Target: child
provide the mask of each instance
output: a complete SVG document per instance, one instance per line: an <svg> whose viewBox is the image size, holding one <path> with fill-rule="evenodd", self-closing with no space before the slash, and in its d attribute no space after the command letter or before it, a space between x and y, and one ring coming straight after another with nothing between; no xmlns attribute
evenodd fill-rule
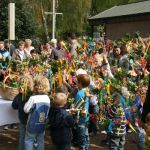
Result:
<svg viewBox="0 0 150 150"><path fill-rule="evenodd" d="M111 128L111 132L110 139L109 148L110 150L115 149L124 149L125 140L126 130L126 122L125 115L124 111L120 102L120 94L115 92L113 95L113 103L111 107L110 108L109 114L110 116L111 123L109 128Z"/></svg>
<svg viewBox="0 0 150 150"><path fill-rule="evenodd" d="M89 131L92 135L93 132L95 136L96 135L98 131L98 120L99 116L98 118L99 110L99 109L97 97L98 96L94 95L90 98L90 104L89 108L90 118L89 127Z"/></svg>
<svg viewBox="0 0 150 150"><path fill-rule="evenodd" d="M88 118L89 104L89 98L87 97L85 97L85 93L90 83L90 80L89 75L85 74L79 74L77 77L77 82L79 83L77 83L79 91L78 91L76 95L75 102L76 104L80 102L84 97L85 101L85 110L81 111L82 118L81 116L79 120L79 121L76 127L77 135L76 134L77 138L77 142L78 150L87 150L89 146L89 139L88 126L89 116Z"/></svg>
<svg viewBox="0 0 150 150"><path fill-rule="evenodd" d="M146 116L145 121L145 125L146 137L145 141L144 150L150 150L150 114L149 112Z"/></svg>
<svg viewBox="0 0 150 150"><path fill-rule="evenodd" d="M19 126L19 150L25 150L25 142L24 144L25 138L26 126L27 122L28 116L29 115L25 114L23 109L25 104L29 98L33 90L34 84L33 78L31 76L27 75L20 77L20 86L19 93L14 99L12 103L12 107L15 109L18 109L19 121L20 121ZM28 92L29 93L24 93L25 88ZM25 82L26 84L26 85L24 84Z"/></svg>
<svg viewBox="0 0 150 150"><path fill-rule="evenodd" d="M25 150L33 150L35 139L37 143L37 150L44 150L44 136L45 126L49 111L50 105L50 100L47 94L50 90L49 80L45 77L41 75L40 75L35 78L35 82L34 89L35 94L29 98L28 102L25 104L24 109L25 113L29 113L29 115L26 129L25 142Z"/></svg>
<svg viewBox="0 0 150 150"><path fill-rule="evenodd" d="M132 123L133 123L137 132L137 138L138 138L137 140L138 150L144 150L144 144L145 138L144 140L145 133L144 129L140 127L141 114L142 114L143 109L143 105L142 100L140 95L141 91L141 88L138 88L134 101L134 104L131 109L132 114L132 118L130 119L132 119Z"/></svg>
<svg viewBox="0 0 150 150"><path fill-rule="evenodd" d="M52 139L53 145L53 150L71 150L71 138L72 140L71 133L71 128L74 126L75 122L73 118L64 108L67 102L67 95L63 93L56 93L53 104L52 109L51 107L49 115L50 127L50 134Z"/></svg>

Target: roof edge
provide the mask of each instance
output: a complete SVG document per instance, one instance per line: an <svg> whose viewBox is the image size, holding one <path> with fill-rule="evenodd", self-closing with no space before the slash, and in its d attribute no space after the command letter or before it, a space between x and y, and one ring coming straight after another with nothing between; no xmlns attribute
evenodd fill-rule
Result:
<svg viewBox="0 0 150 150"><path fill-rule="evenodd" d="M89 18L88 19L88 20L92 19L96 19L98 18L94 18L101 13L101 14L106 12L118 6L116 6L116 5L112 7L101 12Z"/></svg>

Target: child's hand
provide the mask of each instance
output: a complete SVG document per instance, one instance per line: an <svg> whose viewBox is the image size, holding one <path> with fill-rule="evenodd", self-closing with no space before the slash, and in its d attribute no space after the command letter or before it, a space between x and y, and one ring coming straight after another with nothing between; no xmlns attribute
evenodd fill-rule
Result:
<svg viewBox="0 0 150 150"><path fill-rule="evenodd" d="M133 113L137 111L137 109L134 105L131 109L132 114Z"/></svg>
<svg viewBox="0 0 150 150"><path fill-rule="evenodd" d="M89 93L88 89L85 93L86 97L93 97L93 95Z"/></svg>
<svg viewBox="0 0 150 150"><path fill-rule="evenodd" d="M63 82L64 84L67 83L66 80L66 75L63 75L62 79L63 77Z"/></svg>
<svg viewBox="0 0 150 150"><path fill-rule="evenodd" d="M81 111L81 113L82 115L86 115L86 110L85 109Z"/></svg>
<svg viewBox="0 0 150 150"><path fill-rule="evenodd" d="M71 104L70 107L70 109L73 109L75 107L74 104Z"/></svg>

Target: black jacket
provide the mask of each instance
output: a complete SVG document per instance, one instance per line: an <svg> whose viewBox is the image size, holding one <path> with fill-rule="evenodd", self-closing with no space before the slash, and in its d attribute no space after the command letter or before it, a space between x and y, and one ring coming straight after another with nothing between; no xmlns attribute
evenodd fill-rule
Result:
<svg viewBox="0 0 150 150"><path fill-rule="evenodd" d="M21 123L26 125L28 117L28 113L27 115L24 111L24 106L27 101L29 98L29 96L26 96L26 98L22 99L23 97L21 93L19 93L14 99L12 103L12 107L15 109L18 109L18 113L19 119Z"/></svg>
<svg viewBox="0 0 150 150"><path fill-rule="evenodd" d="M50 133L52 140L53 143L62 145L67 144L71 144L72 135L71 130L72 127L74 126L75 122L72 116L67 112L66 111L66 110L62 108L58 108L52 107L50 110L49 115L50 129Z"/></svg>
<svg viewBox="0 0 150 150"><path fill-rule="evenodd" d="M149 82L147 94L145 102L143 106L143 110L141 119L145 124L145 119L147 114L150 113L150 74L149 76Z"/></svg>

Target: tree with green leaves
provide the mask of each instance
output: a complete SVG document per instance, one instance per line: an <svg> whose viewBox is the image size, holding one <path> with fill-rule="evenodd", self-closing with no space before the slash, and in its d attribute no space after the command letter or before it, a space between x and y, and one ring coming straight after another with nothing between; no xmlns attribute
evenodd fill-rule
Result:
<svg viewBox="0 0 150 150"><path fill-rule="evenodd" d="M0 39L3 40L8 38L8 6L9 2L14 2L15 4L15 14L16 12L15 19L15 24L16 40L20 39L31 38L34 36L36 28L35 29L35 24L32 10L30 5L27 5L29 4L25 2L27 1L19 0L15 0L9 1L11 0L0 1L0 18L1 22L0 27Z"/></svg>

